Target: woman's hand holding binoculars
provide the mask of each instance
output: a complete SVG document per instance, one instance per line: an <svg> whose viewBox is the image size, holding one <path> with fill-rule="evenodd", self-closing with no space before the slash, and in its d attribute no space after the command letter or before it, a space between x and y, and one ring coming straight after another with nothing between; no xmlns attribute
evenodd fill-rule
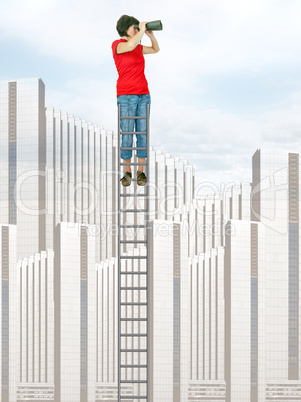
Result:
<svg viewBox="0 0 301 402"><path fill-rule="evenodd" d="M141 22L140 21L138 30L144 32L146 32L146 27L147 21L143 21L145 22ZM136 26L135 27L136 29Z"/></svg>
<svg viewBox="0 0 301 402"><path fill-rule="evenodd" d="M145 33L148 37L152 37L153 35L153 31L149 30L147 30L147 21L139 23L139 32Z"/></svg>
<svg viewBox="0 0 301 402"><path fill-rule="evenodd" d="M148 37L150 37L154 36L153 31L146 30L145 33Z"/></svg>

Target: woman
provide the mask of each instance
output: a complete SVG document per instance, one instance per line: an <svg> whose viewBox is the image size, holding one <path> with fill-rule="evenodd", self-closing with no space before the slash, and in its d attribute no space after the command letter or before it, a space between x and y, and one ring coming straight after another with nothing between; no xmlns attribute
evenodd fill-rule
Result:
<svg viewBox="0 0 301 402"><path fill-rule="evenodd" d="M151 101L148 85L144 72L145 66L144 55L159 52L159 45L152 31L146 31L146 22L139 22L135 17L124 15L118 20L116 28L121 38L113 42L112 47L113 56L118 73L117 88L117 105L120 105L120 116L146 116L147 106ZM121 119L120 126L121 131L129 132L134 131L134 126L136 132L146 132L146 119ZM130 186L132 177L131 166L126 164L125 174L121 180L122 186ZM139 165L137 173L137 185L146 185L147 179L143 170L143 165ZM121 147L133 147L133 135L123 134ZM146 148L147 143L145 134L137 134L137 148ZM121 150L121 158L126 163L131 163L132 150ZM147 150L137 150L138 163L145 163L145 159L147 155ZM151 40L151 47L146 46L139 44L142 38L145 33ZM139 29L135 29L135 25L139 25Z"/></svg>

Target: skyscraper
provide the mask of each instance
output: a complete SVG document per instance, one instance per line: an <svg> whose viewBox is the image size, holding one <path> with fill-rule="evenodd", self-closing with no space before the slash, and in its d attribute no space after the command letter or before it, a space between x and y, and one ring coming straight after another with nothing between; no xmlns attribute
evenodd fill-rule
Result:
<svg viewBox="0 0 301 402"><path fill-rule="evenodd" d="M299 196L300 178L299 154L294 152L278 151L265 149L256 151L253 157L253 192L252 207L253 219L262 223L266 227L265 246L266 262L265 266L266 278L266 296L265 300L266 320L266 373L267 387L273 396L286 387L290 395L295 392L298 383L300 387L300 377L301 373L300 362L301 357L299 349L300 341L300 285L299 242L300 230L299 216L300 200ZM295 393L300 399L300 390Z"/></svg>
<svg viewBox="0 0 301 402"><path fill-rule="evenodd" d="M0 215L0 222L18 225L17 237L18 241L18 258L22 258L45 249L45 150L45 90L44 83L39 79L25 79L14 81L0 81L0 136L1 158L1 169L0 192L1 196Z"/></svg>
<svg viewBox="0 0 301 402"><path fill-rule="evenodd" d="M96 333L95 329L96 317L96 281L94 240L92 236L88 236L87 227L77 224L59 223L56 228L55 245L55 271L54 275L55 293L54 297L55 307L55 362L54 369L55 401L62 402L72 402L76 400L83 402L94 401L95 397L95 383L96 361L95 353L96 347Z"/></svg>
<svg viewBox="0 0 301 402"><path fill-rule="evenodd" d="M257 150L253 157L252 182L226 185L205 196L195 183L193 166L181 158L151 147L149 185L151 219L150 228L149 300L137 300L135 273L128 276L130 290L126 293L128 318L137 313L143 315L148 302L150 307L149 382L152 401L191 401L256 402L278 400L288 402L301 400L300 309L300 273L299 210L300 166L298 152ZM118 161L117 137L113 132L64 112L44 105L44 83L39 79L0 81L0 206L2 291L1 304L1 393L3 401L42 400L67 402L116 401L118 386L118 323L117 211ZM136 347L145 350L145 321L129 322L124 319L121 344L128 346L127 362L128 378L139 376L136 365L144 369L146 357L135 353ZM130 273L145 269L145 260L127 260L121 268ZM123 243L122 254L145 256L146 248ZM143 384L128 382L121 390L130 399ZM143 217L137 213L124 218L128 226L143 224ZM131 239L139 240L144 233L123 228Z"/></svg>
<svg viewBox="0 0 301 402"><path fill-rule="evenodd" d="M54 329L55 325L54 312L54 254L53 250L48 250L18 261L17 266L16 308L18 318L16 327L16 335L18 339L18 347L16 371L17 378L17 392L12 399L17 401L30 400L34 400L38 397L44 400L54 400Z"/></svg>
<svg viewBox="0 0 301 402"><path fill-rule="evenodd" d="M14 400L16 393L17 381L18 381L16 368L19 351L19 341L17 329L18 319L16 308L17 300L17 275L16 258L17 254L16 239L16 229L15 225L10 225L0 224L0 228L1 278L1 296L0 300L1 322L1 335L0 339L1 351L0 358L1 388L1 400L7 402Z"/></svg>

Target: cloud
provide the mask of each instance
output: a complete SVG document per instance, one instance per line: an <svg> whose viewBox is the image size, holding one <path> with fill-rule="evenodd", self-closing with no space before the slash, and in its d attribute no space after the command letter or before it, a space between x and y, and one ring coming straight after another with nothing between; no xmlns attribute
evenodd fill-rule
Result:
<svg viewBox="0 0 301 402"><path fill-rule="evenodd" d="M186 157L203 176L219 178L224 177L244 181L249 175L252 155L256 149L265 146L291 147L301 150L300 135L301 97L300 80L290 77L292 69L299 70L301 66L301 57L299 41L301 34L301 25L299 21L301 3L296 0L285 2L270 0L203 0L199 2L188 0L185 4L166 1L153 0L150 5L143 2L127 4L120 0L3 0L0 18L0 37L2 41L14 39L33 47L33 52L50 60L49 71L55 71L52 86L46 85L46 103L97 124L103 125L105 129L116 131L117 118L115 86L117 77L111 53L111 43L117 36L115 25L118 18L124 13L137 16L140 20L162 19L163 31L157 33L161 51L155 55L146 56L146 73L152 96L151 119L152 146ZM240 113L239 103L246 103L250 94L246 93L246 99L239 99L226 91L224 102L235 103L231 111L218 105L221 94L213 91L219 81L226 80L228 88L234 87L235 77L250 77L262 92L256 93L258 105L255 110ZM78 70L78 76L66 80L62 86L55 85L55 75L60 61L64 62L64 68ZM265 94L272 88L283 92L283 99L266 102ZM148 38L143 38L143 43L148 44ZM279 76L272 76L276 70Z"/></svg>
<svg viewBox="0 0 301 402"><path fill-rule="evenodd" d="M116 18L115 13L111 6L112 2L108 0L86 2L82 0L72 1L50 0L14 0L12 1L6 1L0 16L1 28L2 37L19 39L34 46L40 54L60 58L65 61L81 63L85 65L95 63L99 65L103 63L104 59L109 57L111 53L108 44L109 37L113 35L115 28L112 23Z"/></svg>
<svg viewBox="0 0 301 402"><path fill-rule="evenodd" d="M217 109L200 109L195 105L187 104L189 105L182 104L171 98L161 98L157 105L152 108L156 110L152 114L154 129L153 134L157 140L163 144L170 144L173 150L177 147L180 151L201 152L208 152L210 153L241 149L250 147L255 142L259 140L260 135L258 126L256 121L244 118L237 114L226 113Z"/></svg>
<svg viewBox="0 0 301 402"><path fill-rule="evenodd" d="M106 79L106 76L101 79L76 79L67 81L62 88L54 90L46 90L46 106L64 110L64 111L74 115L92 123L103 126L106 130L112 130L116 131L117 122L117 113L115 89L115 81Z"/></svg>
<svg viewBox="0 0 301 402"><path fill-rule="evenodd" d="M301 5L296 1L282 2L254 0L219 0L214 2L207 0L199 2L189 0L184 4L176 4L170 0L163 3L157 0L152 1L152 6L147 8L141 3L126 6L122 0L77 0L73 1L53 0L4 0L0 18L2 35L21 39L30 43L42 54L58 57L68 61L86 64L96 63L100 65L111 57L110 43L116 35L115 24L120 15L124 13L133 14L142 19L162 19L164 30L159 34L163 49L160 68L164 71L172 65L174 70L168 72L177 75L189 72L189 80L193 79L195 74L217 74L240 69L253 70L274 62L284 62L282 55L286 54L285 62L292 62L301 56L293 50L298 47L301 30L298 17Z"/></svg>
<svg viewBox="0 0 301 402"><path fill-rule="evenodd" d="M269 146L274 145L278 147L281 147L301 150L301 103L298 105L294 105L291 107L286 109L280 108L271 112L265 113L260 117L260 122L262 129L262 136L265 144Z"/></svg>

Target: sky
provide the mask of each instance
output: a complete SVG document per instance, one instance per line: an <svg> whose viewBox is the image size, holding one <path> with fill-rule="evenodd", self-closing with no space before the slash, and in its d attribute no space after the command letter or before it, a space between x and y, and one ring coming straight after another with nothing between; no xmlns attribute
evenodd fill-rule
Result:
<svg viewBox="0 0 301 402"><path fill-rule="evenodd" d="M40 77L44 81L46 88L46 106L62 110L110 130L117 131L116 83L117 74L111 51L111 43L117 38L116 23L122 14L134 15L140 21L162 20L163 30L155 33L160 46L160 53L146 56L146 75L152 97L150 130L152 146L185 159L194 166L197 184L202 184L210 192L230 183L250 182L252 178L251 163L254 152L260 148L283 149L294 152L301 152L301 0L194 0L178 1L174 0L129 2L117 0L2 0L0 18L0 80ZM141 44L150 45L150 39L144 35Z"/></svg>

